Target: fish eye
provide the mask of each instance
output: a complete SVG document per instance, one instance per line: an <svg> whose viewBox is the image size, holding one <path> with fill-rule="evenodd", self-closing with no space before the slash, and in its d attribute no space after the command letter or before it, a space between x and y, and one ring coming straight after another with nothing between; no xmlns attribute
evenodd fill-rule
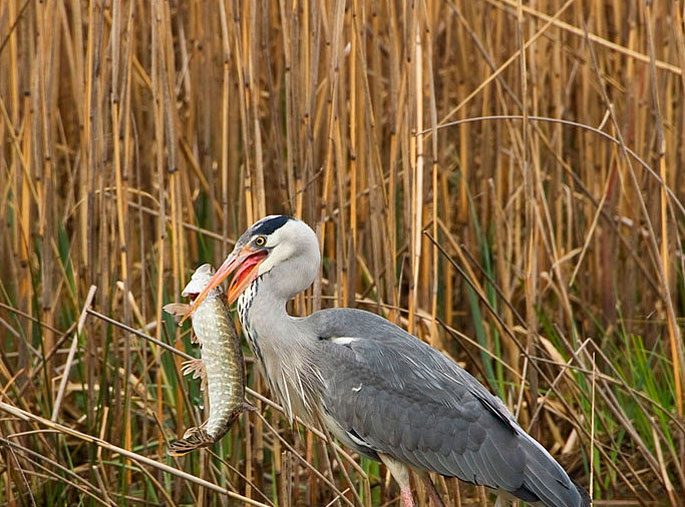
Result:
<svg viewBox="0 0 685 507"><path fill-rule="evenodd" d="M266 243L266 239L265 236L259 236L255 238L254 243L255 245L259 247L263 247Z"/></svg>

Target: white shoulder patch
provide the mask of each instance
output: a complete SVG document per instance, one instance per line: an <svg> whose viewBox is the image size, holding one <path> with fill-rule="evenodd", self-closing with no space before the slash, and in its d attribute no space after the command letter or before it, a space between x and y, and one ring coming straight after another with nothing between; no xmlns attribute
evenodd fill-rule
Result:
<svg viewBox="0 0 685 507"><path fill-rule="evenodd" d="M348 345L353 342L359 340L359 338L353 337L334 337L330 340L334 343L340 345Z"/></svg>

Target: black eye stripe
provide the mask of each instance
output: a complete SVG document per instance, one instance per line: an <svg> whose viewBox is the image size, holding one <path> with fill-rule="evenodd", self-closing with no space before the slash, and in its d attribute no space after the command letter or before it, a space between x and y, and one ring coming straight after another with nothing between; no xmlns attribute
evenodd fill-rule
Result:
<svg viewBox="0 0 685 507"><path fill-rule="evenodd" d="M252 232L253 234L258 235L267 235L271 234L278 229L287 223L292 217L285 215L279 215L272 218L265 220L258 225Z"/></svg>

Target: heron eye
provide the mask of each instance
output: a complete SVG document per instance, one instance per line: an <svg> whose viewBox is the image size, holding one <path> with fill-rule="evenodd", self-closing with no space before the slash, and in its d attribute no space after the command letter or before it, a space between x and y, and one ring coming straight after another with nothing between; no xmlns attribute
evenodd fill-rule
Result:
<svg viewBox="0 0 685 507"><path fill-rule="evenodd" d="M259 247L261 247L265 245L266 243L266 238L263 236L258 236L254 241L255 245Z"/></svg>

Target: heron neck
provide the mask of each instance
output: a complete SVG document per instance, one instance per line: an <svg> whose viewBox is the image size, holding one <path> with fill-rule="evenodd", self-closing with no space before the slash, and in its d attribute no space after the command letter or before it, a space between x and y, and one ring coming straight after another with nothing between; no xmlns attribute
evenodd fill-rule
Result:
<svg viewBox="0 0 685 507"><path fill-rule="evenodd" d="M311 256L302 255L290 258L275 265L270 269L256 278L248 288L240 296L238 305L240 312L241 323L258 327L260 337L264 335L284 336L283 326L295 320L287 314L286 305L288 301L311 285L318 271L318 262L308 260Z"/></svg>
<svg viewBox="0 0 685 507"><path fill-rule="evenodd" d="M283 405L290 419L295 415L306 417L311 410L312 405L312 396L316 396L317 374L318 370L313 363L312 346L314 342L301 324L303 320L287 315L286 304L289 298L284 297L282 291L274 290L271 286L275 278L268 273L256 279L240 297L238 301L238 312L245 336L259 363L271 390Z"/></svg>

